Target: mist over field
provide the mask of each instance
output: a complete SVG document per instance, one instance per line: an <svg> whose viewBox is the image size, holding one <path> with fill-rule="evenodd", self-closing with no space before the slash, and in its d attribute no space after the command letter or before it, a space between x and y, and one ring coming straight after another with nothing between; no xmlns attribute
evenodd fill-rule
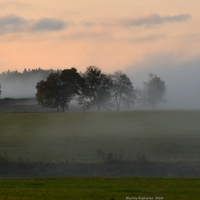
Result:
<svg viewBox="0 0 200 200"><path fill-rule="evenodd" d="M140 107L138 103L132 108L136 111L130 112L70 112L75 110L70 107L69 112L64 113L56 113L56 110L41 110L44 108L37 105L36 99L31 99L32 103L25 101L28 99L1 101L1 103L10 102L15 102L21 104L16 106L16 110L12 110L2 109L7 104L1 104L1 108L1 112L12 112L9 114L2 113L1 116L0 132L2 137L0 152L0 161L3 160L3 166L10 165L11 169L8 174L13 171L18 163L23 163L24 167L22 169L23 173L33 174L26 171L28 163L32 163L32 170L36 172L35 178L43 173L38 169L38 165L43 169L48 176L61 176L82 175L101 176L154 176L177 177L200 177L200 170L199 151L199 103L199 95L198 85L200 85L198 76L199 68L198 66L199 60L195 62L175 63L169 59L169 66L165 60L151 60L150 58L149 62L140 63L140 70L134 70L134 66L123 70L131 79L134 87L142 89L143 85L143 81L149 81L148 73L154 73L165 81L167 91L166 96L168 101L155 107L159 111L143 111L152 108ZM45 80L46 76L38 74L24 78L21 77L1 79L2 91L2 98L8 97L15 98L27 98L34 97L36 92L35 87L36 83L41 80ZM182 109L182 111L172 110L173 109ZM185 109L197 109L192 111ZM172 111L162 111L168 109ZM1 154L5 151L5 155ZM47 165L44 163L52 163ZM159 67L162 66L163 70Z"/></svg>
<svg viewBox="0 0 200 200"><path fill-rule="evenodd" d="M5 171L9 177L37 177L78 176L141 177L200 177L200 161L199 159L200 147L199 133L200 127L199 121L200 117L200 111L188 111L145 111L123 112L78 112L56 113L20 113L0 114L1 123L0 126L1 139L0 144L0 177L6 177Z"/></svg>

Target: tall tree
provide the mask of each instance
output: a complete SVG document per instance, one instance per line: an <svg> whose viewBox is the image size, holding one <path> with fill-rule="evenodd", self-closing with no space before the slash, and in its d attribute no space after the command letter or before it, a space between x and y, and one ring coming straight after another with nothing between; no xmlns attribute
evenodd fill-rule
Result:
<svg viewBox="0 0 200 200"><path fill-rule="evenodd" d="M70 68L72 69L66 69L62 71L60 78L62 83L61 86L61 93L62 91L61 100L61 106L63 111L66 109L64 108L68 109L70 101L77 95L80 95L80 92L84 86L84 79L80 75L75 68Z"/></svg>
<svg viewBox="0 0 200 200"><path fill-rule="evenodd" d="M150 105L152 108L154 110L157 104L162 102L166 102L166 100L164 96L166 92L166 88L165 83L161 78L154 74L149 74L149 78L150 78L148 82L143 82L143 90L139 90L139 100L140 100L142 104Z"/></svg>
<svg viewBox="0 0 200 200"><path fill-rule="evenodd" d="M91 67L88 67L83 75L85 82L85 86L79 98L79 104L83 106L81 107L84 109L88 109L96 107L98 111L102 108L107 108L110 106L111 100L111 95L112 81L110 77L102 72L100 68L93 66L89 66Z"/></svg>
<svg viewBox="0 0 200 200"><path fill-rule="evenodd" d="M36 88L37 89L36 98L38 102L38 105L40 105L43 107L52 108L56 108L58 112L60 108L61 89L60 91L61 87L60 73L52 73L47 77L46 81L43 80L37 83Z"/></svg>
<svg viewBox="0 0 200 200"><path fill-rule="evenodd" d="M72 69L66 69L64 70L60 73L52 73L48 76L46 81L40 81L36 86L37 91L36 96L39 105L50 108L56 108L58 112L59 111L65 111L65 109L68 109L70 101L73 99L76 94L79 94L79 91L81 87L82 82L82 78L81 77L75 68L70 68Z"/></svg>
<svg viewBox="0 0 200 200"><path fill-rule="evenodd" d="M121 104L123 104L128 108L130 108L135 102L136 97L136 93L133 86L131 81L128 76L121 71L117 71L111 76L112 78L113 85L112 90L114 101L117 107L118 112L120 109Z"/></svg>

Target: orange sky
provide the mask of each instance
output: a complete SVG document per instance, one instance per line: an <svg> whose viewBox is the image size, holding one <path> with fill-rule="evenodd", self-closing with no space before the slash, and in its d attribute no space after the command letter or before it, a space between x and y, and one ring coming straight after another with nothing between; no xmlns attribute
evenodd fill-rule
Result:
<svg viewBox="0 0 200 200"><path fill-rule="evenodd" d="M172 54L176 62L183 62L198 57L200 53L200 16L199 12L200 2L196 0L187 1L185 0L175 0L172 2L165 0L161 1L157 0L146 0L136 1L128 0L124 1L118 0L99 1L85 0L84 2L79 0L70 1L66 0L59 0L55 1L51 0L17 0L0 0L0 71L13 70L23 71L24 68L30 69L39 67L45 69L52 68L59 69L75 67L82 71L89 65L96 65L106 71L112 71L126 68L131 66L137 70L138 63L144 62L147 57Z"/></svg>

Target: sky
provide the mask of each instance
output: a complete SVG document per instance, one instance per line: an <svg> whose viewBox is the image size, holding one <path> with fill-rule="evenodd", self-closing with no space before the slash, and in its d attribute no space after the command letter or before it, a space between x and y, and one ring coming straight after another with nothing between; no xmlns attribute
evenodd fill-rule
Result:
<svg viewBox="0 0 200 200"><path fill-rule="evenodd" d="M87 0L83 1L77 0L72 1L66 0L0 0L0 72L11 70L23 71L25 69L33 69L37 68L48 69L61 69L75 67L80 71L84 71L88 66L93 65L100 67L102 70L109 73L118 70L124 70L132 79L137 88L142 85L143 81L148 80L148 73L155 73L166 81L169 96L175 94L179 91L183 91L182 96L191 96L185 99L185 104L192 96L195 100L190 104L198 107L200 100L198 89L200 86L199 76L200 72L200 14L199 10L200 4L200 0L174 0L170 2L166 0L142 0L138 1L130 0L123 1L119 0L103 0L99 1ZM173 100L178 105L178 99Z"/></svg>

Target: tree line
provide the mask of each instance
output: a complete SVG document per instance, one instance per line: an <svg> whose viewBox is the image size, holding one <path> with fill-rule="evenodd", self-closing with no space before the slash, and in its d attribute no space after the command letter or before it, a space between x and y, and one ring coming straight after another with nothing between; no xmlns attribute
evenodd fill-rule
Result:
<svg viewBox="0 0 200 200"><path fill-rule="evenodd" d="M57 70L51 69L49 69L45 70L40 68L32 69L26 69L26 68L22 71L24 72L20 72L17 70L12 71L8 70L4 72L3 71L0 75L0 78L1 82L10 81L14 79L14 80L18 79L23 80L29 80L30 78L38 76L42 78L46 78L50 73L55 73L53 72L62 71L58 69Z"/></svg>
<svg viewBox="0 0 200 200"><path fill-rule="evenodd" d="M69 108L69 105L72 100L77 100L79 105L85 110L94 109L98 110L115 108L119 111L122 106L129 108L137 101L143 105L147 105L152 107L153 110L158 103L165 102L166 100L164 96L166 91L165 82L161 78L154 74L150 74L148 81L143 83L143 89L138 89L134 87L130 79L126 74L121 71L116 71L112 74L107 74L103 72L99 67L93 66L89 66L84 73L78 72L76 68L66 69L50 73L46 79L39 81L36 85L36 98L39 105L44 107L57 109L57 111L64 111Z"/></svg>
<svg viewBox="0 0 200 200"><path fill-rule="evenodd" d="M0 97L8 99L11 98L34 98L35 96L36 91L35 87L36 83L47 78L50 73L53 73L62 70L57 70L49 69L45 70L45 69L38 68L36 69L25 69L21 72L16 70L12 71L10 70L0 73L0 84L2 87L2 94Z"/></svg>

